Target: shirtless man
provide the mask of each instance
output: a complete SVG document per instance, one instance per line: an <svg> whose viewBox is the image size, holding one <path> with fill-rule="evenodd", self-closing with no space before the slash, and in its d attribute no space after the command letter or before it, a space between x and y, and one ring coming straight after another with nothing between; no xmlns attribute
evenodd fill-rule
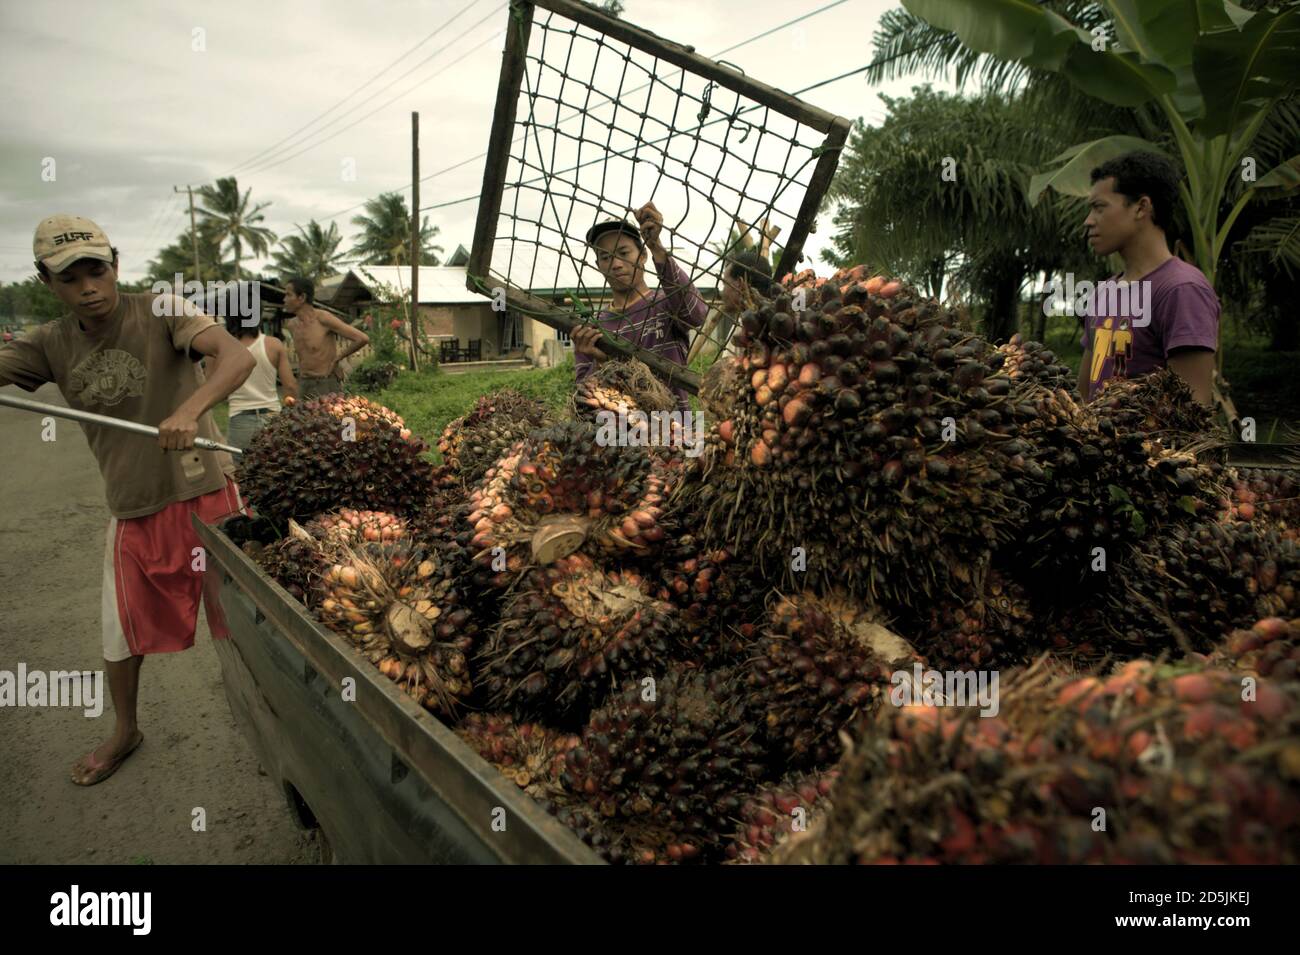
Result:
<svg viewBox="0 0 1300 955"><path fill-rule="evenodd" d="M343 360L370 342L364 332L344 322L332 314L313 307L314 284L310 279L295 277L287 281L283 308L294 316L283 326L292 336L299 361L300 399L306 401L326 394L340 392L343 377L341 366ZM336 354L336 342L333 336L350 341L341 354Z"/></svg>

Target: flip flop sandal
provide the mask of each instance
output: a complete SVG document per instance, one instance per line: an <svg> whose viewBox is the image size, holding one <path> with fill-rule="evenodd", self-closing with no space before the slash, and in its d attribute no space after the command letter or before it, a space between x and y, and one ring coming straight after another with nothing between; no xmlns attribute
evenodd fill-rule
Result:
<svg viewBox="0 0 1300 955"><path fill-rule="evenodd" d="M93 750L79 762L78 766L83 765L90 770L90 775L83 779L74 773L72 780L76 785L85 786L95 785L113 775L125 760L140 746L144 738L143 734L138 734L136 741L120 753L113 759L104 763L96 761Z"/></svg>

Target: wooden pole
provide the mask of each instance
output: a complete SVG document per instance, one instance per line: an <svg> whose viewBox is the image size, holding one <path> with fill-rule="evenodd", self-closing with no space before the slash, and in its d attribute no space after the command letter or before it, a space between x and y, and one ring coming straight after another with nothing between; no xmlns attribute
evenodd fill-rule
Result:
<svg viewBox="0 0 1300 955"><path fill-rule="evenodd" d="M186 189L189 199L189 208L191 223L191 232L195 271L195 276L198 281L202 282L201 266L199 256L197 240L196 218L193 197L193 191L192 186L187 185ZM181 190L174 186L174 192L178 194Z"/></svg>
<svg viewBox="0 0 1300 955"><path fill-rule="evenodd" d="M411 113L412 129L412 226L411 249L411 299L412 305L410 319L411 338L410 347L410 366L412 370L418 370L419 364L417 347L420 317L419 308L419 278L418 271L421 259L419 185L419 113L414 111Z"/></svg>

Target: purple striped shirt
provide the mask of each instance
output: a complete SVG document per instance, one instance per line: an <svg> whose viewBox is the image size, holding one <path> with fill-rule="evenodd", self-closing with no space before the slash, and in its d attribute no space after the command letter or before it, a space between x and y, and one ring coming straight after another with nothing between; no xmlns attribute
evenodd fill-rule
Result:
<svg viewBox="0 0 1300 955"><path fill-rule="evenodd" d="M660 287L622 313L606 310L597 314L597 321L604 330L684 367L687 363L689 329L701 327L709 309L680 266L669 255L662 266L656 264L655 268L660 280ZM586 356L578 354L575 358L577 381L584 378L594 369L594 362ZM689 393L681 387L672 387L682 411L689 411Z"/></svg>

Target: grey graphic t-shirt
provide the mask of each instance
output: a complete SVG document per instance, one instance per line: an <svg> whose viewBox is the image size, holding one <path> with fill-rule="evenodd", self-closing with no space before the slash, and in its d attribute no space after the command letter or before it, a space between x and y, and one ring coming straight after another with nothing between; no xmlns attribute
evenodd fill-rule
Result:
<svg viewBox="0 0 1300 955"><path fill-rule="evenodd" d="M56 382L69 407L157 426L204 383L203 373L189 345L200 332L222 324L181 299L173 299L170 317L153 315L153 293L120 293L118 306L104 331L94 335L82 328L78 319L70 315L47 323L6 346L0 346L0 385L13 383L31 392L44 383ZM96 425L81 425L103 475L110 512L119 519L155 514L169 503L186 500L221 488L235 467L229 453L207 451L163 452L156 438ZM199 436L222 441L210 412L199 418ZM72 427L71 421L57 420L55 428ZM34 436L40 420L33 418Z"/></svg>

